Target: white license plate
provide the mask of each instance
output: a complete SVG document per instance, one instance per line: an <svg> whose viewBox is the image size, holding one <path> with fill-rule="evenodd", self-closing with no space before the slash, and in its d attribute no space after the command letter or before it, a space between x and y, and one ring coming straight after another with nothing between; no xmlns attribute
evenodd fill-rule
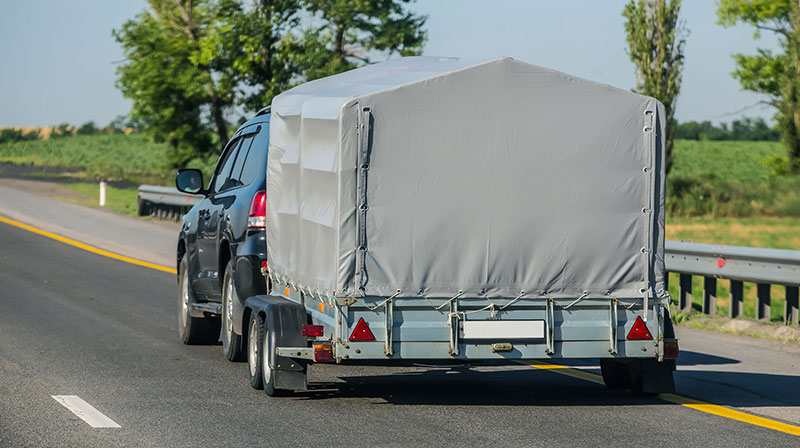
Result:
<svg viewBox="0 0 800 448"><path fill-rule="evenodd" d="M461 339L476 339L501 341L519 339L542 339L545 335L545 320L478 320L470 321L461 321Z"/></svg>

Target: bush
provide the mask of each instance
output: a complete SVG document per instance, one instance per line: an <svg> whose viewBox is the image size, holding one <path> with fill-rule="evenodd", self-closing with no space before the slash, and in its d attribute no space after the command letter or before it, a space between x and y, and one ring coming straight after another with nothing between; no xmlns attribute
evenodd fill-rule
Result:
<svg viewBox="0 0 800 448"><path fill-rule="evenodd" d="M76 133L78 135L93 135L99 133L100 131L95 125L93 121L89 121L79 127Z"/></svg>
<svg viewBox="0 0 800 448"><path fill-rule="evenodd" d="M38 131L33 131L25 133L21 130L10 128L0 130L0 144L7 142L19 142L24 141L37 140L39 137Z"/></svg>

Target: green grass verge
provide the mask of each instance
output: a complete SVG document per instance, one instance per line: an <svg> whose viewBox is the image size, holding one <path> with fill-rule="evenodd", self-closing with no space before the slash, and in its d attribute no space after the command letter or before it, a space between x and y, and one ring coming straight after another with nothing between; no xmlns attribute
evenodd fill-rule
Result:
<svg viewBox="0 0 800 448"><path fill-rule="evenodd" d="M106 192L106 204L105 209L124 215L133 216L137 216L137 197L138 193L137 188L118 188L107 185ZM82 200L66 199L65 200L87 206L99 208L99 184L95 183L91 184L85 183L63 183L64 186L86 198Z"/></svg>

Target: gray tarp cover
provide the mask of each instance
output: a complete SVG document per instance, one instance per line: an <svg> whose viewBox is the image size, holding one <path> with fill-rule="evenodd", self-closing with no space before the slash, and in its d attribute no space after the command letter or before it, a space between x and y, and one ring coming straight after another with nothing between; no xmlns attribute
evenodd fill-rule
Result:
<svg viewBox="0 0 800 448"><path fill-rule="evenodd" d="M326 296L389 296L400 290L401 296L452 297L515 297L524 291L526 297L602 297L633 298L648 293L663 297L664 183L664 106L654 99L506 58L479 61L448 58L414 57L388 61L300 85L273 99L267 174L267 222L268 260L272 277L305 291Z"/></svg>

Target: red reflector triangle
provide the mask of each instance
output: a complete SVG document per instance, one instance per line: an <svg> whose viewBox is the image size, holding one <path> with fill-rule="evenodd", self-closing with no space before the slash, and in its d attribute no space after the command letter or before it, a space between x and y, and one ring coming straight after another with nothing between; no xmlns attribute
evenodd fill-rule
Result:
<svg viewBox="0 0 800 448"><path fill-rule="evenodd" d="M627 339L632 340L652 340L652 336L643 320L641 316L639 316L627 336Z"/></svg>
<svg viewBox="0 0 800 448"><path fill-rule="evenodd" d="M356 325L354 330L351 335L349 339L351 341L375 341L375 338L362 316Z"/></svg>

